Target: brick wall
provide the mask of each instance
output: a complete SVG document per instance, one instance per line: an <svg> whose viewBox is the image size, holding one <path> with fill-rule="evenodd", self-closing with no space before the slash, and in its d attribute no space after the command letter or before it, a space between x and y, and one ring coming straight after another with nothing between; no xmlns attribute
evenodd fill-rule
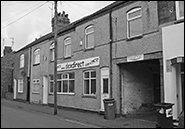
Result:
<svg viewBox="0 0 185 129"><path fill-rule="evenodd" d="M5 97L7 92L13 92L13 71L14 57L14 53L12 52L5 55L6 56L1 57L1 97L5 98L3 97Z"/></svg>

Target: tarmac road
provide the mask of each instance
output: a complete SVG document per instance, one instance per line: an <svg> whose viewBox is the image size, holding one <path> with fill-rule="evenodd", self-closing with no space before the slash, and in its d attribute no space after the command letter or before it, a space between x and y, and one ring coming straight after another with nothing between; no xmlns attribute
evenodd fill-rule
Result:
<svg viewBox="0 0 185 129"><path fill-rule="evenodd" d="M96 126L90 125L76 121L56 116L48 115L50 114L45 114L37 112L21 110L21 107L20 109L1 105L1 128L97 128Z"/></svg>

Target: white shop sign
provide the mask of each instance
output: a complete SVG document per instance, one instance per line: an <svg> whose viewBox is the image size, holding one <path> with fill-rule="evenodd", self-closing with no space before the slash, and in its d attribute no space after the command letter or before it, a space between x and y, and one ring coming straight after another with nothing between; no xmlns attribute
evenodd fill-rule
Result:
<svg viewBox="0 0 185 129"><path fill-rule="evenodd" d="M76 69L88 67L97 66L99 65L100 61L99 57L92 57L94 58L89 58L81 60L74 61L72 62L62 63L57 65L57 71L61 71L66 70Z"/></svg>

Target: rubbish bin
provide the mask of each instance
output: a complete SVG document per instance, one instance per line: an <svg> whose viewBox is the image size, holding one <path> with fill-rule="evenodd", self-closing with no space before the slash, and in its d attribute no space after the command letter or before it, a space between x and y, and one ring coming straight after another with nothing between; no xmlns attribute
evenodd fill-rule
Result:
<svg viewBox="0 0 185 129"><path fill-rule="evenodd" d="M107 119L115 119L115 102L114 98L109 98L111 99L104 99L103 102L104 102L105 116L104 118Z"/></svg>
<svg viewBox="0 0 185 129"><path fill-rule="evenodd" d="M157 116L158 124L160 125L157 125L161 128L173 128L173 116L172 112L173 112L172 106L175 104L169 103L157 103L159 104L154 104L154 106L157 112Z"/></svg>

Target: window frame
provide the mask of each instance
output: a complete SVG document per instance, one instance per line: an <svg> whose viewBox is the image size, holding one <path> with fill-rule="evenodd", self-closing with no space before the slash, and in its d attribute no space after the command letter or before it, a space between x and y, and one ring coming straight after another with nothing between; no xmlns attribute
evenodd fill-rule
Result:
<svg viewBox="0 0 185 129"><path fill-rule="evenodd" d="M85 28L85 49L91 49L91 48L94 48L95 45L95 40L94 40L94 43L93 46L88 47L87 43L88 44L87 37L88 35L90 35L90 34L94 34L95 37L95 33L94 33L96 31L94 30L94 25L90 25ZM88 29L93 28L93 31L90 32L86 32ZM95 38L94 39L95 39Z"/></svg>
<svg viewBox="0 0 185 129"><path fill-rule="evenodd" d="M49 75L49 94L54 94L54 75ZM51 81L53 84L53 92L51 92ZM53 80L51 80L51 76L53 76Z"/></svg>
<svg viewBox="0 0 185 129"><path fill-rule="evenodd" d="M24 81L24 79L18 79L18 93L23 93ZM21 85L21 84L22 84L23 85ZM22 89L21 87L22 86Z"/></svg>
<svg viewBox="0 0 185 129"><path fill-rule="evenodd" d="M95 93L95 94L90 93L92 92L91 89L92 85L91 87L91 80L95 79L96 80L95 87L97 86L96 82L97 84L97 77L96 73L97 75L96 70L87 70L83 72L83 96L96 96L97 92L97 87ZM85 80L89 80L89 94L86 94L85 91ZM96 77L91 77L91 73L92 71L95 72ZM90 73L89 76L89 78L85 78L85 74L86 72Z"/></svg>
<svg viewBox="0 0 185 129"><path fill-rule="evenodd" d="M50 44L50 61L54 61L55 57L55 43L54 42Z"/></svg>
<svg viewBox="0 0 185 129"><path fill-rule="evenodd" d="M142 8L140 7L136 7L131 9L126 13L127 17L127 39L132 39L130 38L138 37L143 35L143 33L132 36L130 36L130 29L129 25L130 27L130 22L135 20L141 18L142 21ZM140 10L141 12L141 14L137 16L130 18L129 17L130 14L136 12ZM143 25L142 26L143 28ZM143 32L143 29L142 30Z"/></svg>
<svg viewBox="0 0 185 129"><path fill-rule="evenodd" d="M64 39L64 58L71 57L72 55L72 51L71 51L69 55L67 55L66 49L67 48L65 47L70 45L71 48L72 45L71 46L72 40L72 38L70 37L68 37ZM65 41L70 40L70 42L67 42ZM71 49L70 47L70 50L73 50Z"/></svg>
<svg viewBox="0 0 185 129"><path fill-rule="evenodd" d="M20 56L20 68L23 68L25 63L25 56L26 55L22 54Z"/></svg>
<svg viewBox="0 0 185 129"><path fill-rule="evenodd" d="M39 64L40 64L40 48L36 48L34 51L34 65ZM37 60L35 59L38 58ZM36 61L37 61L37 62L36 63Z"/></svg>
<svg viewBox="0 0 185 129"><path fill-rule="evenodd" d="M180 8L179 1L175 1L176 14L176 20L180 20L184 19L184 16L180 16Z"/></svg>
<svg viewBox="0 0 185 129"><path fill-rule="evenodd" d="M61 92L58 92L57 90L57 94L75 94L75 73L74 72L70 72L70 73L56 74L61 76L61 77L59 80L57 77L57 84L60 80L61 84ZM69 92L69 81L74 81L74 92ZM67 92L63 92L63 81L67 81L68 82L67 89L68 89ZM69 74L74 74L74 78L69 78ZM63 78L63 75L67 75L67 78Z"/></svg>

